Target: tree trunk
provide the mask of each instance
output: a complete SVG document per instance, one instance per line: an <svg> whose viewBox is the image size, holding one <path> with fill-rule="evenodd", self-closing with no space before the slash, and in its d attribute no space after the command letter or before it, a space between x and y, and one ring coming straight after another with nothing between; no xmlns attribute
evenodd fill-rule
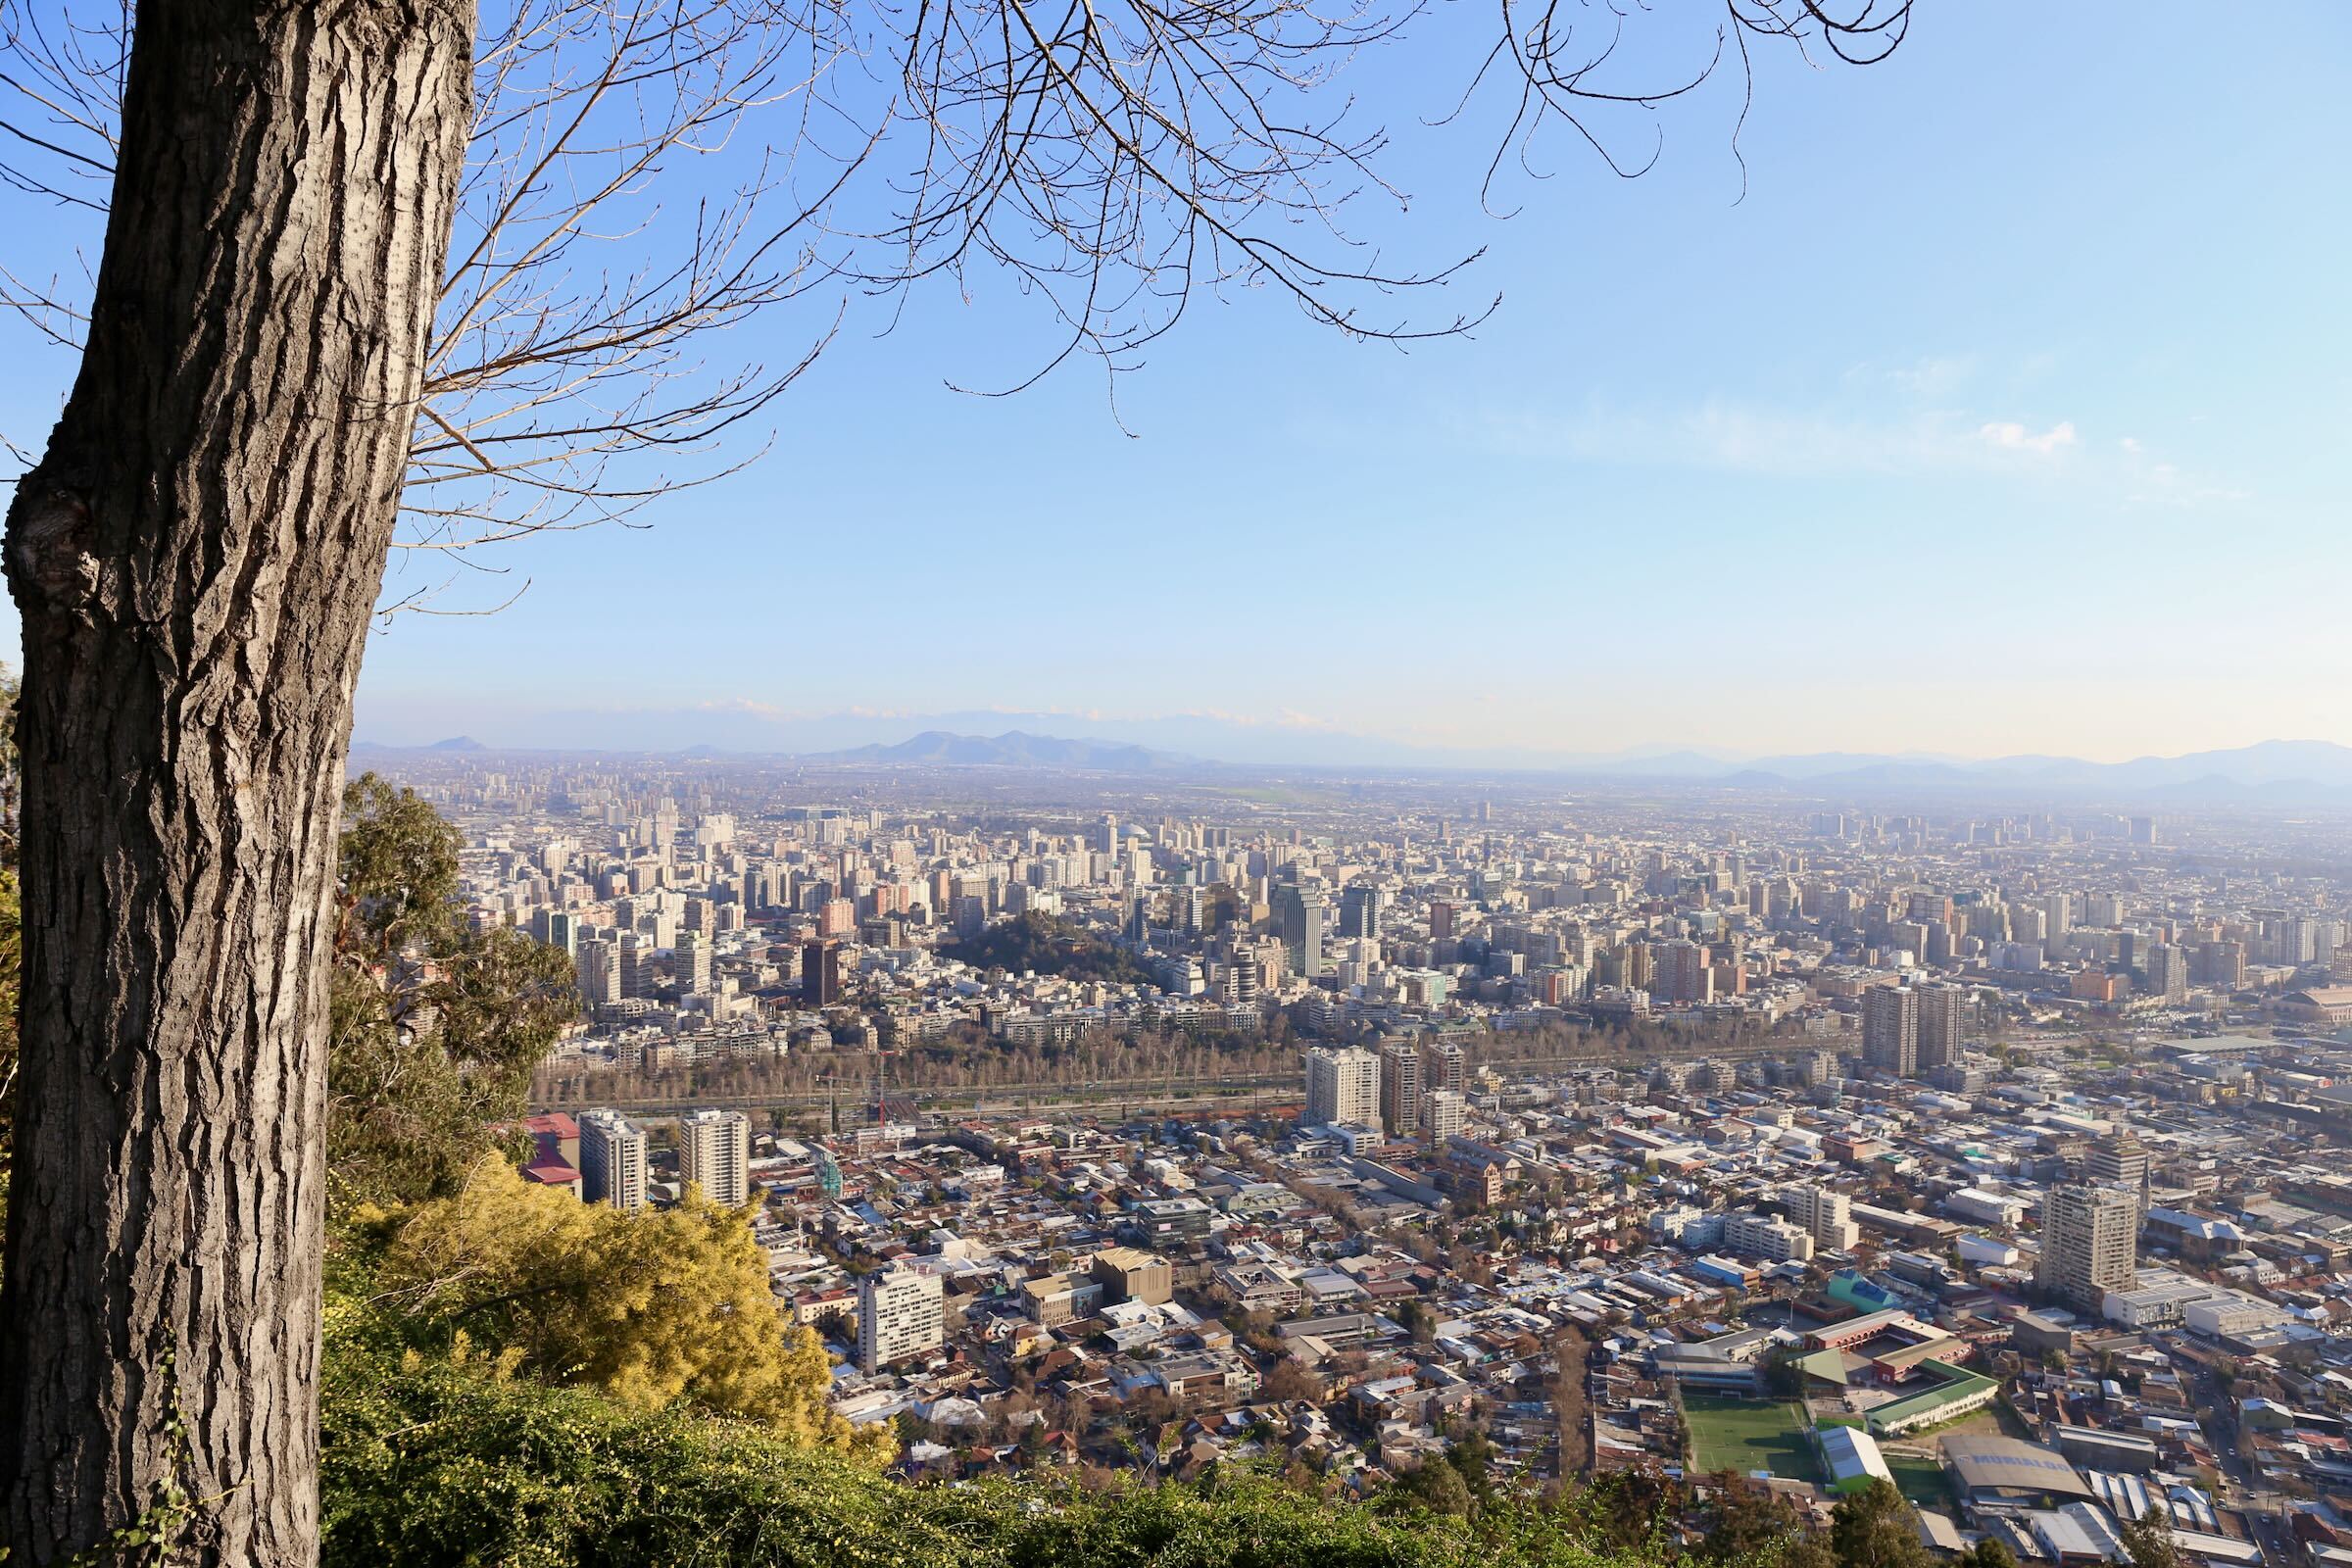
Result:
<svg viewBox="0 0 2352 1568"><path fill-rule="evenodd" d="M389 543L465 148L471 63L472 0L157 0L138 9L111 214L80 373L41 463L21 480L6 520L5 572L24 618L23 1068L0 1320L0 1540L12 1564L47 1564L102 1540L177 1488L194 1500L183 1555L207 1563L279 1565L315 1562L326 953L339 798L355 679Z"/></svg>

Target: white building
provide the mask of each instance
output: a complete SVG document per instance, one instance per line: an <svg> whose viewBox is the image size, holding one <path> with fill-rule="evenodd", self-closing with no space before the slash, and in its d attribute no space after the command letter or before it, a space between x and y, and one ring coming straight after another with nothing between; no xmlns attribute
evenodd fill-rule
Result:
<svg viewBox="0 0 2352 1568"><path fill-rule="evenodd" d="M944 1343L944 1284L940 1275L920 1269L899 1268L865 1275L858 1282L858 1352L860 1367L870 1375L893 1363L940 1348Z"/></svg>
<svg viewBox="0 0 2352 1568"><path fill-rule="evenodd" d="M686 1113L679 1121L680 1175L684 1181L699 1185L708 1199L726 1207L739 1207L750 1200L750 1122L744 1112L703 1108Z"/></svg>
<svg viewBox="0 0 2352 1568"><path fill-rule="evenodd" d="M1308 1126L1352 1124L1374 1126L1379 1124L1379 1059L1367 1051L1349 1048L1310 1050L1306 1058L1306 1104L1303 1119Z"/></svg>
<svg viewBox="0 0 2352 1568"><path fill-rule="evenodd" d="M1784 1220L1739 1210L1726 1216L1723 1238L1725 1248L1737 1255L1774 1262L1810 1260L1814 1250L1814 1240L1809 1232Z"/></svg>
<svg viewBox="0 0 2352 1568"><path fill-rule="evenodd" d="M1805 1227L1819 1249L1841 1251L1853 1250L1859 1240L1859 1226L1850 1216L1850 1196L1822 1186L1804 1185L1784 1190L1782 1197L1789 1206L1794 1222Z"/></svg>
<svg viewBox="0 0 2352 1568"><path fill-rule="evenodd" d="M1448 1140L1461 1134L1465 1121L1467 1102L1464 1096L1455 1092L1442 1089L1430 1091L1424 1098L1421 1124L1422 1135L1433 1148L1443 1149Z"/></svg>
<svg viewBox="0 0 2352 1568"><path fill-rule="evenodd" d="M647 1200L648 1146L646 1132L615 1110L601 1107L586 1111L578 1118L583 1196L587 1201L601 1201L625 1210L641 1208Z"/></svg>

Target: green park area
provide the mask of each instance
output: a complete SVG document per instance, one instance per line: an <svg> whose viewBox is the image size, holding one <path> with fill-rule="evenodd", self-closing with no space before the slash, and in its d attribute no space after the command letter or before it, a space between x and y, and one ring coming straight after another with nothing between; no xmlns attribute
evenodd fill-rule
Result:
<svg viewBox="0 0 2352 1568"><path fill-rule="evenodd" d="M1705 1474L1727 1469L1741 1474L1763 1469L1785 1479L1819 1482L1820 1468L1805 1433L1801 1407L1795 1403L1690 1396L1684 1403L1694 1469Z"/></svg>

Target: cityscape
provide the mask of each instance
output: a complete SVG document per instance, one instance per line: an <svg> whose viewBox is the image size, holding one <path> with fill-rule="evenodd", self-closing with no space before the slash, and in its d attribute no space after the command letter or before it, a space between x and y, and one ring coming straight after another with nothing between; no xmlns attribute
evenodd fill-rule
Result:
<svg viewBox="0 0 2352 1568"><path fill-rule="evenodd" d="M2281 0L2259 11L2004 0L0 0L0 1566L53 1568L2352 1568L2352 640L2321 589L2349 575L2351 4Z"/></svg>
<svg viewBox="0 0 2352 1568"><path fill-rule="evenodd" d="M363 754L458 826L469 918L564 949L576 963L581 1013L535 1070L527 1179L624 1209L674 1202L686 1185L752 1213L779 1309L825 1340L836 1413L898 1432L897 1472L915 1482L1041 1472L1189 1477L1234 1461L1271 1463L1304 1488L1377 1496L1471 1441L1520 1487L1556 1489L1626 1471L1752 1478L1816 1513L1877 1478L1898 1488L1927 1547L2062 1564L2123 1556L2123 1532L2155 1510L2184 1561L2320 1564L2352 1547L2333 1497L2352 1485L2352 1184L2334 1152L2352 1138L2352 913L2346 822L2216 808L1856 804L1705 784L1294 772L1253 782L1002 765L494 753L452 747Z"/></svg>

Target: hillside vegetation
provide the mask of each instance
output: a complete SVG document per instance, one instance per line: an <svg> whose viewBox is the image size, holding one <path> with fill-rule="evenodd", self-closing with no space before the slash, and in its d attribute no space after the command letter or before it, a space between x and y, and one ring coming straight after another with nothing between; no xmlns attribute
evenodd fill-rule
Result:
<svg viewBox="0 0 2352 1568"><path fill-rule="evenodd" d="M942 949L943 956L982 968L1001 967L1016 973L1028 971L1076 979L1137 985L1150 979L1149 973L1131 955L1076 924L1032 911L989 927L973 937Z"/></svg>

